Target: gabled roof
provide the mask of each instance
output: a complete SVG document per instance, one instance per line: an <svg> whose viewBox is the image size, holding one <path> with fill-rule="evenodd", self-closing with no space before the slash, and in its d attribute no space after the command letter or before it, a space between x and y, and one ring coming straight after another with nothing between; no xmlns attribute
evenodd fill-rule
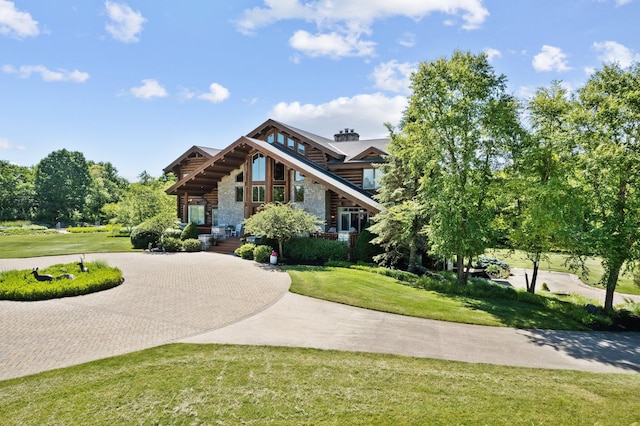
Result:
<svg viewBox="0 0 640 426"><path fill-rule="evenodd" d="M208 158L212 157L222 150L199 146L193 146L190 148L176 159L176 160L162 170L164 173L168 173L172 171L173 168L183 161L195 154Z"/></svg>
<svg viewBox="0 0 640 426"><path fill-rule="evenodd" d="M345 142L331 142L330 146L344 154L344 161L347 162L355 160L363 160L368 154L375 153L381 157L388 154L387 147L389 143L389 139L374 139L372 140L344 141Z"/></svg>
<svg viewBox="0 0 640 426"><path fill-rule="evenodd" d="M229 175L231 171L237 169L244 162L244 158L254 149L259 151L268 156L273 158L289 167L298 171L311 180L322 184L327 188L365 208L377 212L381 210L381 205L370 197L368 193L344 179L338 177L307 160L296 155L287 149L276 144L270 144L264 141L253 138L243 136L208 160L204 164L165 191L169 194L175 194L179 188L189 191L197 191L202 190L221 180L223 176Z"/></svg>

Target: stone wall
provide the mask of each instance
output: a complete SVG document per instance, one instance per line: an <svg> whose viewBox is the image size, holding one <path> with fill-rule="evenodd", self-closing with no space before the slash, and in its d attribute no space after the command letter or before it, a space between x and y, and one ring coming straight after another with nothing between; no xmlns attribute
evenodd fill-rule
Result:
<svg viewBox="0 0 640 426"><path fill-rule="evenodd" d="M304 202L293 203L298 207L319 218L322 223L326 223L326 191L324 186L320 184L314 183L309 179L305 179L302 183L304 188Z"/></svg>
<svg viewBox="0 0 640 426"><path fill-rule="evenodd" d="M235 201L236 191L236 186L242 186L244 183L236 183L236 177L239 173L244 171L244 165L242 167L231 172L230 176L224 176L218 184L218 215L219 213L218 223L222 225L237 225L242 223L244 219L244 203ZM245 198L250 194L244 194Z"/></svg>

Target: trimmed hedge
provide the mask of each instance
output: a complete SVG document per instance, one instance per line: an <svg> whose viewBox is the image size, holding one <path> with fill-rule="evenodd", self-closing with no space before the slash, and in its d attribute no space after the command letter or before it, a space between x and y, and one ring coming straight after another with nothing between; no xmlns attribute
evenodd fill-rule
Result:
<svg viewBox="0 0 640 426"><path fill-rule="evenodd" d="M197 252L202 250L202 244L199 239L190 238L182 241L182 245L184 250L188 252Z"/></svg>
<svg viewBox="0 0 640 426"><path fill-rule="evenodd" d="M259 245L254 248L253 253L253 257L256 262L263 263L268 263L270 259L270 256L274 249L270 246L264 245Z"/></svg>
<svg viewBox="0 0 640 426"><path fill-rule="evenodd" d="M164 250L168 252L177 252L181 251L183 247L183 243L179 238L171 237L163 237L161 243Z"/></svg>
<svg viewBox="0 0 640 426"><path fill-rule="evenodd" d="M108 231L110 230L103 226L101 227L90 226L92 227L69 227L65 230L70 233L87 233L106 232L110 232Z"/></svg>
<svg viewBox="0 0 640 426"><path fill-rule="evenodd" d="M125 281L119 268L109 267L105 261L94 261L85 263L90 271L86 273L80 272L79 267L76 263L62 264L56 264L38 271L41 275L48 274L56 277L66 274L74 274L74 279L62 278L51 281L37 281L30 270L13 270L0 273L0 299L19 301L33 301L82 295L104 290L118 286Z"/></svg>
<svg viewBox="0 0 640 426"><path fill-rule="evenodd" d="M346 242L333 240L328 240L316 238L294 238L284 243L283 248L285 256L290 263L294 262L305 263L324 263L330 261L348 261L348 247Z"/></svg>
<svg viewBox="0 0 640 426"><path fill-rule="evenodd" d="M192 239L198 239L199 232L196 224L192 222L189 222L182 231L180 238L183 240Z"/></svg>
<svg viewBox="0 0 640 426"><path fill-rule="evenodd" d="M253 259L253 254L254 250L256 247L256 245L252 243L246 243L241 246L237 248L234 252L236 255L244 259L249 259L249 260Z"/></svg>

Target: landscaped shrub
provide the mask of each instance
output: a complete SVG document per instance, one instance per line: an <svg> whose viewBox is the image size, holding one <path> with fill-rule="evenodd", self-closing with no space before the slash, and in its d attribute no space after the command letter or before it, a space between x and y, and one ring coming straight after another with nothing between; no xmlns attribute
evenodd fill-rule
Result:
<svg viewBox="0 0 640 426"><path fill-rule="evenodd" d="M89 272L80 272L77 263L58 264L39 270L39 274L47 274L58 277L64 274L74 274L74 279L62 278L51 281L38 282L29 270L13 270L0 273L0 299L22 301L31 301L73 296L86 294L111 288L121 284L124 280L121 272L118 268L110 267L103 261L86 262Z"/></svg>
<svg viewBox="0 0 640 426"><path fill-rule="evenodd" d="M253 259L253 252L256 246L255 244L251 243L245 243L234 251L234 253L244 259Z"/></svg>
<svg viewBox="0 0 640 426"><path fill-rule="evenodd" d="M286 242L283 247L286 257L289 262L312 263L324 263L330 261L344 261L348 259L348 248L346 242L333 240L328 240L316 238L295 238Z"/></svg>
<svg viewBox="0 0 640 426"><path fill-rule="evenodd" d="M182 231L181 229L173 228L168 228L163 231L162 238L170 237L174 238L181 239Z"/></svg>
<svg viewBox="0 0 640 426"><path fill-rule="evenodd" d="M169 215L158 215L144 222L133 229L131 233L131 241L134 248L141 249L145 249L151 246L156 248L165 229L176 226L176 218Z"/></svg>
<svg viewBox="0 0 640 426"><path fill-rule="evenodd" d="M379 246L371 243L371 240L377 236L368 230L366 225L356 240L353 252L353 260L356 262L373 263L373 257L382 253L383 249Z"/></svg>
<svg viewBox="0 0 640 426"><path fill-rule="evenodd" d="M253 253L253 257L255 261L261 263L265 263L269 262L271 253L273 252L273 248L269 246L265 245L259 245L254 248Z"/></svg>
<svg viewBox="0 0 640 426"><path fill-rule="evenodd" d="M190 221L182 231L180 239L184 240L189 239L197 239L199 234L199 232L196 224Z"/></svg>
<svg viewBox="0 0 640 426"><path fill-rule="evenodd" d="M105 227L87 226L89 227L69 227L68 226L67 231L71 233L88 233L105 232L109 232L109 230Z"/></svg>
<svg viewBox="0 0 640 426"><path fill-rule="evenodd" d="M183 246L183 241L177 238L173 237L163 237L162 240L162 246L166 252L178 252L182 250Z"/></svg>
<svg viewBox="0 0 640 426"><path fill-rule="evenodd" d="M492 257L481 256L476 260L476 264L475 264L477 268L486 268L490 265L495 265L505 270L509 270L509 264L505 262Z"/></svg>
<svg viewBox="0 0 640 426"><path fill-rule="evenodd" d="M199 239L195 238L188 238L190 239L185 239L182 243L184 250L188 252L197 252L202 250L202 244Z"/></svg>

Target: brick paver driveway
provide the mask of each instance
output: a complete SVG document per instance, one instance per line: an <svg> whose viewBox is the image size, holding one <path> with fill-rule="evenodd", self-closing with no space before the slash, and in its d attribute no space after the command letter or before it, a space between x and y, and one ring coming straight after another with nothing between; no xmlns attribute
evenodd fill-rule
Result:
<svg viewBox="0 0 640 426"><path fill-rule="evenodd" d="M126 281L116 288L84 296L33 302L0 301L0 380L30 374L139 350L171 342L224 326L261 311L282 297L289 289L290 279L286 273L231 256L200 252L196 253L164 254L123 253L86 255L86 261L103 260L121 269ZM42 268L52 264L79 261L78 255L27 259L0 259L0 270Z"/></svg>

